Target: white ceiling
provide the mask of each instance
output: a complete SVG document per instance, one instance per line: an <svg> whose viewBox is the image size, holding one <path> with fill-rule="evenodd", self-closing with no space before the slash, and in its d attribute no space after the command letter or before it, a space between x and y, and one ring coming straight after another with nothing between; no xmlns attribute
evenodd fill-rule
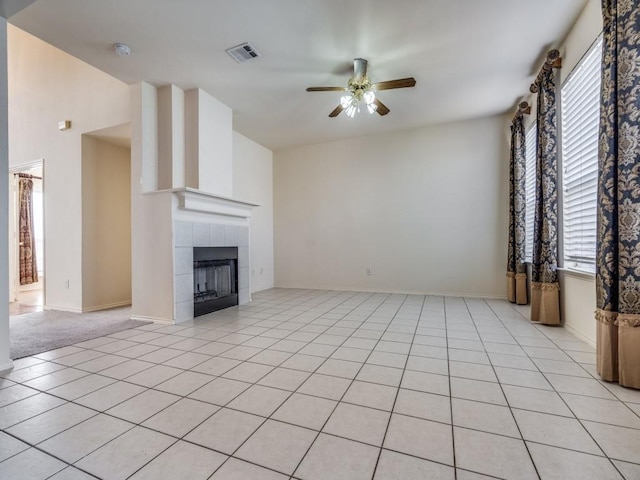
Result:
<svg viewBox="0 0 640 480"><path fill-rule="evenodd" d="M588 0L170 0L38 0L11 18L10 22L127 83L143 80L159 86L172 83L184 89L199 87L234 109L234 129L271 149L398 130L507 112L527 91L544 52L563 38ZM355 56L369 59L369 75L373 82L413 76L417 81L417 87L380 92L379 97L392 111L384 117L362 113L352 120L343 114L333 120L327 116L338 103L340 92L306 93L306 86L346 86ZM238 65L224 50L248 40L263 56L254 61ZM115 56L111 45L116 42L128 43L134 51L129 57Z"/></svg>

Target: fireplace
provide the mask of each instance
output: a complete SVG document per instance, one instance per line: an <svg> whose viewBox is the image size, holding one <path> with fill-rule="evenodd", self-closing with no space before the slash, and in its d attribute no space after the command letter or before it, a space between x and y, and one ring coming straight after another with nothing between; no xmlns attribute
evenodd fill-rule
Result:
<svg viewBox="0 0 640 480"><path fill-rule="evenodd" d="M238 247L193 247L193 313L194 317L232 306L238 305Z"/></svg>

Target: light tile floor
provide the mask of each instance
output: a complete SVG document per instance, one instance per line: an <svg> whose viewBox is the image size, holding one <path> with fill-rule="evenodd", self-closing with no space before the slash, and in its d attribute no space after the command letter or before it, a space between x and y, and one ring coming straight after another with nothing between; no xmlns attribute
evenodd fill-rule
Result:
<svg viewBox="0 0 640 480"><path fill-rule="evenodd" d="M640 479L640 392L599 381L594 370L595 350L562 328L533 325L526 318L526 310L503 301L429 296L281 289L256 293L252 304L207 315L186 324L171 326L152 324L15 361L15 369L0 377L0 479L69 480L92 479L311 479L552 479Z"/></svg>

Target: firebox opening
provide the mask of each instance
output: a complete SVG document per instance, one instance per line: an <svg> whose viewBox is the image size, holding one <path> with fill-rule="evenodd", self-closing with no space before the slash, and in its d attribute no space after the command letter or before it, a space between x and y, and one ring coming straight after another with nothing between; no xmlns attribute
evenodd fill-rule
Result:
<svg viewBox="0 0 640 480"><path fill-rule="evenodd" d="M193 282L194 317L232 306L238 305L238 277L237 273L238 253L238 247L195 247L193 253Z"/></svg>

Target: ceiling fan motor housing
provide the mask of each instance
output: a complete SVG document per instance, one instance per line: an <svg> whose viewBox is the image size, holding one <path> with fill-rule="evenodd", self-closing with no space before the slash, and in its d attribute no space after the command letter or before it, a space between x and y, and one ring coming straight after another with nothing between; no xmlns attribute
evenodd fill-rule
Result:
<svg viewBox="0 0 640 480"><path fill-rule="evenodd" d="M367 76L357 80L356 76L351 78L348 83L348 90L356 99L361 100L365 92L366 92L372 89L372 84Z"/></svg>

